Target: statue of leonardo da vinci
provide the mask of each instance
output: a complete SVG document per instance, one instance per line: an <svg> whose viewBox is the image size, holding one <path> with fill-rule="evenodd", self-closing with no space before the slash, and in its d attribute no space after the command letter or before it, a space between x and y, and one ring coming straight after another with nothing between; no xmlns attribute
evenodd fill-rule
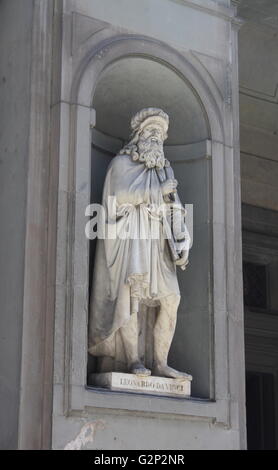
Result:
<svg viewBox="0 0 278 470"><path fill-rule="evenodd" d="M185 223L185 211L180 201L177 191L177 182L169 162L164 155L163 144L167 136L169 117L163 110L156 108L146 108L138 112L131 120L132 135L129 142L112 160L108 168L103 189L102 204L105 210L105 228L117 236L98 239L96 253L90 307L89 332L89 352L95 356L106 356L115 358L120 344L125 363L125 371L134 374L178 378L189 377L186 373L178 371L169 366L167 362L169 351L175 330L180 294L176 270L178 266L184 270L188 262L190 239ZM152 314L154 319L151 324L152 350L148 357L139 353L139 332L140 316L143 311L147 317ZM109 217L109 207L112 200L115 208L115 217ZM150 350L150 344L146 344L145 350Z"/></svg>

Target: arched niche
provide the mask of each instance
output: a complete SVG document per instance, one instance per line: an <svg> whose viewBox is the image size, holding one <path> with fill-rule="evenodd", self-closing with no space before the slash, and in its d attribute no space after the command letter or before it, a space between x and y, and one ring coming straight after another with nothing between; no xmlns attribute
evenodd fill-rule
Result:
<svg viewBox="0 0 278 470"><path fill-rule="evenodd" d="M186 272L178 270L179 283L181 292L181 300L176 331L169 357L169 362L172 366L192 373L194 380L192 386L192 396L207 398L212 396L211 383L212 361L212 309L211 300L213 287L211 274L212 254L211 212L211 131L208 117L203 104L192 84L183 76L164 62L135 54L120 58L110 64L102 71L94 89L92 105L95 111L95 126L92 133L91 186L91 203L100 202L105 175L108 164L128 139L130 130L130 118L140 109L151 106L162 108L170 117L169 135L165 145L165 153L171 162L179 182L179 192L182 203L193 204L193 244L190 255L190 265ZM90 280L92 279L95 245L95 241L90 243ZM88 376L101 365L89 357L88 368Z"/></svg>
<svg viewBox="0 0 278 470"><path fill-rule="evenodd" d="M184 145L201 141L210 138L209 126L205 111L193 88L173 70L162 63L142 56L129 56L118 60L106 68L97 84L93 98L93 106L97 113L95 128L107 135L124 141L128 140L130 132L130 119L138 110L148 106L163 107L170 117L170 125L166 145Z"/></svg>
<svg viewBox="0 0 278 470"><path fill-rule="evenodd" d="M165 151L175 167L180 184L179 192L183 201L194 204L194 242L191 254L191 265L187 272L180 273L181 287L183 298L178 318L177 332L170 355L170 362L180 368L188 369L194 376L192 392L195 397L211 398L211 401L181 401L165 399L161 408L161 401L151 397L129 397L130 410L146 409L146 405L163 413L172 413L174 409L181 415L210 416L222 423L227 423L229 387L228 370L228 352L225 340L228 334L227 313L227 284L228 280L227 251L232 252L234 243L230 225L233 215L233 182L230 176L230 167L233 156L231 129L231 116L223 104L223 100L212 78L200 65L190 53L180 52L166 44L145 36L117 33L109 31L105 39L96 35L86 44L86 51L74 59L74 73L68 102L62 103L62 135L60 153L60 209L58 217L58 236L59 252L56 321L64 335L64 392L66 410L83 410L87 407L104 406L109 408L126 409L127 403L125 397L114 396L87 386L87 374L93 370L92 357L87 357L89 272L90 244L84 233L86 207L95 196L100 195L106 168L102 161L112 159L123 142L104 133L100 127L95 127L100 109L94 110L93 104L102 80L113 64L125 58L139 58L158 63L177 76L184 84L184 93L196 97L198 114L206 127L210 139L168 146ZM56 337L57 351L61 346L60 336ZM93 152L92 143L100 153Z"/></svg>

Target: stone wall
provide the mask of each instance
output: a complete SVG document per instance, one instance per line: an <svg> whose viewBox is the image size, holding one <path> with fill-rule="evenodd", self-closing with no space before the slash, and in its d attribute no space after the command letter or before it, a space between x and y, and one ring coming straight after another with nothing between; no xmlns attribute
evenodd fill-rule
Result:
<svg viewBox="0 0 278 470"><path fill-rule="evenodd" d="M278 210L278 78L277 53L278 44L277 31L277 22L271 12L275 13L277 6L276 2L270 2L266 5L262 3L257 10L253 10L253 1L247 0L242 3L239 13L246 21L239 33L239 66L240 100L241 148L242 198L244 203L269 209ZM268 6L268 11L263 10Z"/></svg>
<svg viewBox="0 0 278 470"><path fill-rule="evenodd" d="M0 328L1 333L0 348L0 367L1 371L0 404L1 413L0 420L0 447L6 449L16 448L17 444L20 374L23 302L24 257L27 183L30 97L30 76L33 0L1 0L0 5L0 42L1 46L0 67L1 72L0 81L0 147L1 161L0 182L1 192L0 203L1 225L0 269L1 281L0 289L1 303Z"/></svg>

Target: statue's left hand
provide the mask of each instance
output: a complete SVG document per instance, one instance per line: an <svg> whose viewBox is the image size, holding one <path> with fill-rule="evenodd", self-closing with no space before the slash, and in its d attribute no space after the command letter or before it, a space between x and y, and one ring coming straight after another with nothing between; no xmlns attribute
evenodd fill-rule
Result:
<svg viewBox="0 0 278 470"><path fill-rule="evenodd" d="M180 266L182 270L185 270L187 265L189 261L188 262L189 251L187 250L183 250L180 255L180 258L175 262L177 266Z"/></svg>

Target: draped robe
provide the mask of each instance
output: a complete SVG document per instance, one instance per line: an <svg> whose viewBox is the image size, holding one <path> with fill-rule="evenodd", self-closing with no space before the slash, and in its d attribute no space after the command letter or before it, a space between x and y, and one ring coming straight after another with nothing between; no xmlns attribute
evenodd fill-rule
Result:
<svg viewBox="0 0 278 470"><path fill-rule="evenodd" d="M131 315L140 312L143 304L146 311L158 307L160 298L171 294L180 295L176 272L176 266L171 256L168 241L165 237L161 214L158 209L164 204L160 181L155 168L147 168L144 162L133 161L129 155L118 155L112 159L108 168L104 185L102 203L105 210L105 231L104 238L98 238L97 242L90 307L89 334L89 352L96 356L116 356L116 339L121 327L127 324ZM115 198L116 217L109 217L108 207L112 200L111 196ZM179 249L189 249L189 235L185 229L185 240L179 245ZM176 194L176 200L180 210L180 216L184 217L185 212ZM168 231L172 232L169 220L164 217L163 221ZM111 234L117 234L112 239Z"/></svg>

